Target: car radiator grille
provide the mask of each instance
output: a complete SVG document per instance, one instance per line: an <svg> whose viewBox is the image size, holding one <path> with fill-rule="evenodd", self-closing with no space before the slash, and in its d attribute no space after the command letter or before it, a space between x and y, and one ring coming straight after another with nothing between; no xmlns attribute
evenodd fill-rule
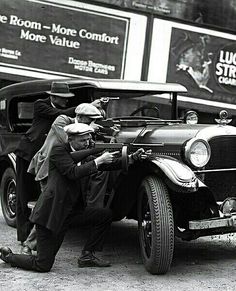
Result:
<svg viewBox="0 0 236 291"><path fill-rule="evenodd" d="M218 137L209 141L209 142L211 149L211 157L209 162L207 166L208 169L221 168L227 168L236 167L236 137Z"/></svg>
<svg viewBox="0 0 236 291"><path fill-rule="evenodd" d="M206 169L221 169L236 168L236 137L222 137L222 136L210 140L209 142L211 149L211 157L209 162L206 167ZM232 196L236 196L236 172L229 171L231 172L225 172L211 173L205 174L205 182L210 188L213 192L218 200L223 200L227 197Z"/></svg>

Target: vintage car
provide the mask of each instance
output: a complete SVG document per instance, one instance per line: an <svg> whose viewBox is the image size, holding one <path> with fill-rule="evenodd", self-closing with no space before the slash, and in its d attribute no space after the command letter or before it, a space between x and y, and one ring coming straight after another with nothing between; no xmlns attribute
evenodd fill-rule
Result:
<svg viewBox="0 0 236 291"><path fill-rule="evenodd" d="M116 220L127 218L136 219L138 223L141 253L145 267L151 274L164 274L169 270L172 262L175 236L187 241L203 236L235 232L236 228L235 200L236 176L236 127L230 126L226 111L221 112L215 124L197 124L192 110L189 123L178 118L178 102L177 95L186 92L186 88L178 84L160 84L148 82L136 82L117 80L87 79L66 79L71 91L75 93L75 97L71 99L71 106L101 98L106 106L106 119L102 121L103 129L101 133L108 142L103 143L104 148L110 149L120 147L123 161L123 170L117 172L115 181L109 188L107 202L114 211ZM51 80L36 80L8 86L0 90L0 161L1 203L3 214L7 223L11 226L15 226L15 203L16 199L15 162L14 151L21 135L28 129L32 121L33 103L36 99L47 97L46 91L50 90ZM138 161L127 167L127 155L142 147L146 150L152 149L152 154L144 161ZM115 137L115 143L109 143L109 128L117 126L119 130Z"/></svg>

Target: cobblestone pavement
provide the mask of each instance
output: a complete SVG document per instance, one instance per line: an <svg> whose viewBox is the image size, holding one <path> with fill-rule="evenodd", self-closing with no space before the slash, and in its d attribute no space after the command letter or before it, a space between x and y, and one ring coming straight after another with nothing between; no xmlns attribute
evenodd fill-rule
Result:
<svg viewBox="0 0 236 291"><path fill-rule="evenodd" d="M122 221L113 224L112 228L104 248L103 257L111 261L112 267L103 269L91 268L78 269L77 264L77 258L85 239L85 232L80 229L71 229L66 236L65 240L58 254L53 268L51 272L42 274L13 268L1 261L0 264L0 291L7 291L40 290L44 291L65 290L90 290L117 291L126 290L130 291L175 290L187 291L192 290L236 290L236 252L235 248L236 240L236 235L227 235L203 238L190 242L184 242L176 240L175 252L172 267L168 274L160 276L151 275L145 271L140 258L136 222L132 221ZM1 213L0 214L0 245L9 246L15 252L19 251L20 247L16 240L16 230L6 225Z"/></svg>

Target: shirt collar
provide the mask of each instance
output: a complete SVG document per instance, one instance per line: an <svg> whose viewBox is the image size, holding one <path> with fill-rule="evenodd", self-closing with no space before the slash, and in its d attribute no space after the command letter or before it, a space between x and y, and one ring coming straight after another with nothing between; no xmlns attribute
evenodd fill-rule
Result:
<svg viewBox="0 0 236 291"><path fill-rule="evenodd" d="M72 152L75 152L76 151L69 142L70 149L71 147Z"/></svg>
<svg viewBox="0 0 236 291"><path fill-rule="evenodd" d="M51 104L53 108L57 108L56 107L52 102L51 100Z"/></svg>

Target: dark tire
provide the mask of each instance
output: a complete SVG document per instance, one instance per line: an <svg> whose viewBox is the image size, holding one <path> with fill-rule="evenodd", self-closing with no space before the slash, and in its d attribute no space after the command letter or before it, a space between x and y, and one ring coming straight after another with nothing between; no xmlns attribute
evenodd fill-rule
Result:
<svg viewBox="0 0 236 291"><path fill-rule="evenodd" d="M165 185L162 180L155 176L148 176L143 180L139 189L138 206L138 215L139 237L142 257L146 270L152 274L165 274L170 268L172 262L174 247L174 223L172 207L169 196L167 187Z"/></svg>
<svg viewBox="0 0 236 291"><path fill-rule="evenodd" d="M7 168L4 173L2 177L1 186L1 202L2 212L6 222L9 226L16 227L16 175L13 169L11 168Z"/></svg>

